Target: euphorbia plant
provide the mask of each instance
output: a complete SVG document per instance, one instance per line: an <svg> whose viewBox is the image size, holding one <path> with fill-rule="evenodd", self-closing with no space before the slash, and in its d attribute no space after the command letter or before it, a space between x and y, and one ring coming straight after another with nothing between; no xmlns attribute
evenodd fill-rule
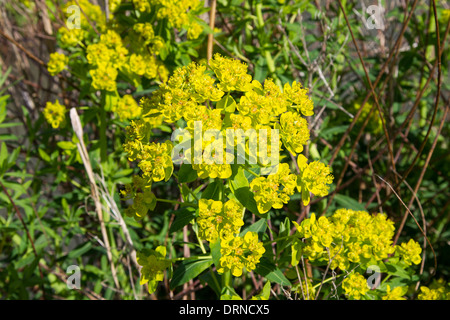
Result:
<svg viewBox="0 0 450 320"><path fill-rule="evenodd" d="M158 202L169 202L181 209L176 213L179 229L190 224L201 252L195 256L168 258L164 246L140 252L137 261L142 265L141 284L148 283L149 292L154 293L167 268L172 290L205 272L210 274L205 281L223 298L237 297L232 277L242 277L254 272L271 282L288 287L308 299L314 298L324 283L334 281L341 275L344 281L342 286L349 298L360 298L368 292L366 281L358 271L373 265L379 266L388 255L399 252L393 260L407 265L420 262L420 256L415 243L403 245L397 250L392 246L393 224L383 215L371 216L365 211L339 210L332 218L320 217L317 221L314 214L300 224L294 222L297 232L290 234L290 220L286 217L277 235L267 226L272 213L283 208L295 193L300 193L303 205L309 205L311 195L322 197L327 195L333 179L330 167L319 161L309 162L302 152L309 139L308 119L304 117L313 115L313 104L307 89L295 82L279 87L270 78L261 83L255 80L247 73L247 66L239 61L216 54L209 63L193 63L175 70L174 74L150 96L141 100L141 117L128 125L124 147L130 161L136 161L141 172L122 192L124 199L132 200L132 204L124 212L138 221L149 214L150 220ZM152 189L153 182L168 181L174 175L181 191L180 200L157 198ZM296 267L301 262L304 270L305 264L324 265L333 270L333 278L316 281ZM164 123L174 129L171 138L164 141L153 141L153 130ZM298 276L290 277L292 268ZM337 278L335 270L342 270Z"/></svg>

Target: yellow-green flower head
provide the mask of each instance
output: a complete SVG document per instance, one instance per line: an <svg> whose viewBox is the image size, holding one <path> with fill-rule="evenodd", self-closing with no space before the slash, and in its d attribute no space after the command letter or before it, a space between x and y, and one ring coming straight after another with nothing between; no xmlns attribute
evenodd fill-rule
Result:
<svg viewBox="0 0 450 320"><path fill-rule="evenodd" d="M163 246L158 246L155 250L149 249L143 249L142 251L138 252L136 256L138 264L142 266L141 273L140 285L148 284L148 290L150 294L155 292L159 281L164 281L164 270L168 268L171 264L170 260L165 260L166 252L166 248Z"/></svg>
<svg viewBox="0 0 450 320"><path fill-rule="evenodd" d="M292 264L296 266L302 254L310 260L325 263L329 262L330 256L334 258L329 268L334 269L338 267L342 270L348 270L350 263L357 263L363 266L368 265L370 261L382 261L395 251L392 239L394 235L394 229L393 222L381 214L372 217L368 212L362 211L356 211L348 209L339 209L333 215L328 218L323 216L317 219L314 212L309 219L304 219L300 225L295 222L293 222L296 227L299 239L303 238L305 241L294 241L292 248L293 252L292 257ZM328 256L327 247L330 253Z"/></svg>
<svg viewBox="0 0 450 320"><path fill-rule="evenodd" d="M197 113L196 109L198 104L207 100L216 101L220 100L223 93L214 86L214 79L205 73L206 66L192 63L187 66L176 69L173 75L168 80L166 84L161 85L159 90L153 94L160 99L154 101L157 107L164 116L166 121L170 123L175 122L185 115L189 120L189 115Z"/></svg>
<svg viewBox="0 0 450 320"><path fill-rule="evenodd" d="M187 37L189 40L193 40L198 38L203 31L203 27L198 23L194 21L195 22L191 23L188 29L187 33Z"/></svg>
<svg viewBox="0 0 450 320"><path fill-rule="evenodd" d="M92 4L89 0L79 0L75 1L70 1L63 7L63 11L67 19L72 13L72 11L66 9L71 6L79 6L81 10L81 14L80 18L81 22L81 29L89 31L93 30L89 20L94 23L96 23L97 28L100 32L104 30L106 25L106 19L105 15L103 11L99 5ZM88 18L87 20L85 14Z"/></svg>
<svg viewBox="0 0 450 320"><path fill-rule="evenodd" d="M407 299L402 296L407 292L408 287L395 287L392 291L389 285L387 285L387 288L386 295L382 297L382 300L405 300Z"/></svg>
<svg viewBox="0 0 450 320"><path fill-rule="evenodd" d="M74 47L79 43L84 40L86 31L80 28L80 29L75 28L71 29L68 29L68 28L64 26L58 29L58 33L60 36L60 40L63 47Z"/></svg>
<svg viewBox="0 0 450 320"><path fill-rule="evenodd" d="M65 125L65 118L66 108L65 106L60 104L58 100L53 103L51 102L47 102L43 112L44 116L47 121L52 127L56 129L57 128L61 125Z"/></svg>
<svg viewBox="0 0 450 320"><path fill-rule="evenodd" d="M133 26L133 28L136 32L140 34L140 35L144 40L144 44L148 44L152 41L155 36L153 28L151 24L147 22L145 23L138 23Z"/></svg>
<svg viewBox="0 0 450 320"><path fill-rule="evenodd" d="M213 58L210 62L210 66L216 75L219 81L218 88L223 91L227 92L232 91L244 91L242 92L250 91L252 87L251 83L252 79L251 75L247 74L247 65L235 59L223 57L219 54L215 54Z"/></svg>
<svg viewBox="0 0 450 320"><path fill-rule="evenodd" d="M67 65L69 61L68 57L61 53L56 52L50 54L50 59L47 65L47 69L49 73L53 76L59 73L64 70Z"/></svg>
<svg viewBox="0 0 450 320"><path fill-rule="evenodd" d="M313 101L309 98L308 93L308 89L302 88L301 84L294 81L291 87L287 82L284 86L284 94L288 101L292 102L301 112L305 116L311 116L314 114L313 109Z"/></svg>
<svg viewBox="0 0 450 320"><path fill-rule="evenodd" d="M123 201L126 201L132 199L134 204L125 209L125 214L130 217L132 217L136 220L140 220L147 215L148 211L153 211L156 205L156 197L151 190L152 179L147 178L138 176L137 174L132 177L132 183L125 185L125 190L121 190L120 192Z"/></svg>
<svg viewBox="0 0 450 320"><path fill-rule="evenodd" d="M132 0L134 7L141 12L150 12L151 10L151 5L149 0Z"/></svg>
<svg viewBox="0 0 450 320"><path fill-rule="evenodd" d="M418 295L418 299L421 300L450 300L450 289L449 284L444 281L443 279L438 279L440 280L433 279L433 281L429 287L425 286L421 286L420 289L420 294Z"/></svg>
<svg viewBox="0 0 450 320"><path fill-rule="evenodd" d="M177 29L181 29L184 25L185 26L189 27L191 23L189 15L190 15L190 11L195 10L202 5L202 1L198 0L154 0L155 4L158 4L159 8L157 14L157 18L161 20L167 18L170 25Z"/></svg>
<svg viewBox="0 0 450 320"><path fill-rule="evenodd" d="M97 90L116 91L116 80L118 73L117 69L112 66L113 65L107 64L102 63L95 69L90 70L89 72L92 77L92 87Z"/></svg>
<svg viewBox="0 0 450 320"><path fill-rule="evenodd" d="M108 5L109 3L109 7L110 13L112 13L119 7L122 2L122 0L109 0Z"/></svg>
<svg viewBox="0 0 450 320"><path fill-rule="evenodd" d="M289 165L286 162L279 165L277 173L264 177L256 177L250 184L250 188L253 193L259 212L264 213L270 210L272 207L276 209L281 209L285 203L289 201L291 195L294 194L296 183L296 175L290 173Z"/></svg>
<svg viewBox="0 0 450 320"><path fill-rule="evenodd" d="M141 155L139 156L142 160L138 164L139 168L143 171L143 176L150 178L155 182L164 180L167 181L171 177L173 170L173 165L172 161L171 154L173 147L172 143L168 140L163 143L155 143L153 142L147 145L144 145L141 151Z"/></svg>
<svg viewBox="0 0 450 320"><path fill-rule="evenodd" d="M106 33L101 34L100 39L100 43L105 44L108 48L112 49L116 49L123 46L122 40L119 34L113 30L107 30Z"/></svg>
<svg viewBox="0 0 450 320"><path fill-rule="evenodd" d="M352 273L351 275L344 279L343 284L342 282L342 287L344 290L346 295L351 299L360 300L362 296L364 296L369 290L370 289L367 283L367 280L361 274L357 273Z"/></svg>
<svg viewBox="0 0 450 320"><path fill-rule="evenodd" d="M120 119L120 120L124 120L136 118L140 116L142 108L140 108L136 101L134 99L131 95L124 95L123 97L118 100L117 104L113 106L112 111L117 113Z"/></svg>
<svg viewBox="0 0 450 320"><path fill-rule="evenodd" d="M100 64L105 64L105 63L110 61L113 54L114 54L112 49L108 48L108 46L104 43L103 42L99 42L99 43L92 44L87 47L86 52L86 56L88 63L92 65L92 66L96 66Z"/></svg>
<svg viewBox="0 0 450 320"><path fill-rule="evenodd" d="M136 220L140 220L146 216L149 210L153 211L155 207L157 202L156 197L149 187L145 187L144 192L134 190L133 204L125 209L125 214L130 217L134 218Z"/></svg>
<svg viewBox="0 0 450 320"><path fill-rule="evenodd" d="M238 277L242 275L244 266L248 272L255 269L265 251L262 243L258 241L258 237L257 233L251 232L247 232L243 237L237 236L221 242L221 251L220 266L217 271L219 273L223 273L229 270L231 271L232 275Z"/></svg>
<svg viewBox="0 0 450 320"><path fill-rule="evenodd" d="M280 134L284 145L288 151L295 155L303 151L303 145L306 145L310 137L307 120L303 118L298 113L289 111L281 114L280 119L280 127L281 131Z"/></svg>
<svg viewBox="0 0 450 320"><path fill-rule="evenodd" d="M241 97L239 102L237 106L239 113L243 115L248 116L252 119L254 124L260 124L262 125L271 123L270 121L274 114L272 112L272 105L268 104L266 98L262 95L255 91L247 91L244 96Z"/></svg>
<svg viewBox="0 0 450 320"><path fill-rule="evenodd" d="M229 178L232 174L231 165L226 163L219 164L217 163L208 164L206 163L195 164L196 163L192 164L193 169L197 171L198 176L202 179L205 179L209 177L212 178L216 178L225 179Z"/></svg>
<svg viewBox="0 0 450 320"><path fill-rule="evenodd" d="M422 249L418 243L412 239L410 239L408 243L402 243L400 246L396 246L396 250L399 254L400 256L407 265L418 264L422 261L421 255Z"/></svg>
<svg viewBox="0 0 450 320"><path fill-rule="evenodd" d="M309 204L310 198L309 192L310 192L317 196L322 197L328 195L329 189L328 185L332 183L333 179L330 167L318 161L307 164L307 158L300 154L297 159L297 163L300 170L300 174L297 180L298 184L298 189L302 194L302 199L305 206Z"/></svg>
<svg viewBox="0 0 450 320"><path fill-rule="evenodd" d="M229 239L239 232L240 227L244 224L242 217L243 206L238 202L232 199L228 200L223 206L221 201L216 201L208 199L201 199L199 202L199 216L197 220L199 227L199 234L201 239L204 239L210 242L215 242L219 237L224 240Z"/></svg>

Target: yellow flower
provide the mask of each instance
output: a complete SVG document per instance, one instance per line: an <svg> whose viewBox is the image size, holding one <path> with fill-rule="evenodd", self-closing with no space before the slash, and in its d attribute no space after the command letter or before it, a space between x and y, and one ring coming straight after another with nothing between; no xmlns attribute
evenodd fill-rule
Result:
<svg viewBox="0 0 450 320"><path fill-rule="evenodd" d="M303 145L306 145L310 137L308 125L306 119L302 118L297 112L290 112L283 113L280 117L280 127L281 131L280 133L284 146L294 155L303 151Z"/></svg>
<svg viewBox="0 0 450 320"><path fill-rule="evenodd" d="M216 75L219 81L218 88L223 91L227 92L232 91L248 91L252 89L251 83L252 77L247 74L247 65L237 60L225 57L223 57L219 54L215 54L213 58L210 62L210 66Z"/></svg>
<svg viewBox="0 0 450 320"><path fill-rule="evenodd" d="M297 163L300 170L300 174L297 180L298 185L297 186L298 190L302 193L302 201L305 206L309 204L310 198L310 192L317 196L322 197L328 195L329 187L328 185L332 183L333 179L330 167L318 161L307 164L307 160L306 157L300 154L297 159Z"/></svg>
<svg viewBox="0 0 450 320"><path fill-rule="evenodd" d="M132 0L134 7L138 10L142 12L150 12L151 10L150 1L146 0Z"/></svg>
<svg viewBox="0 0 450 320"><path fill-rule="evenodd" d="M448 284L442 279L438 279L440 280L433 279L433 281L429 287L423 286L420 287L421 292L418 296L419 301L420 300L450 300L450 292Z"/></svg>
<svg viewBox="0 0 450 320"><path fill-rule="evenodd" d="M90 70L89 74L90 73L93 79L92 83L92 87L97 90L115 91L116 87L116 78L118 74L118 70L111 65L99 64L97 68Z"/></svg>
<svg viewBox="0 0 450 320"><path fill-rule="evenodd" d="M191 23L187 32L187 38L190 40L197 39L203 31L203 27L198 23L196 22L192 22L194 23Z"/></svg>
<svg viewBox="0 0 450 320"><path fill-rule="evenodd" d="M290 173L289 165L286 163L279 164L277 173L264 177L258 177L252 180L250 184L250 190L254 193L254 198L257 204L258 210L260 213L264 213L270 210L272 207L276 209L281 209L284 204L288 203L290 196L294 194L296 183L296 175Z"/></svg>
<svg viewBox="0 0 450 320"><path fill-rule="evenodd" d="M313 104L312 100L308 97L307 92L308 94L308 89L302 88L301 84L294 81L291 87L287 82L284 86L284 94L287 99L294 104L295 104L304 116L311 116L314 114L313 109Z"/></svg>
<svg viewBox="0 0 450 320"><path fill-rule="evenodd" d="M387 258L390 254L394 253L395 249L392 245L392 239L394 235L394 231L393 222L387 218L382 214L371 216L368 212L362 211L356 211L348 209L339 209L332 216L328 217L323 216L317 219L313 212L310 218L303 220L300 225L295 222L293 222L296 227L299 239L292 244L292 264L297 265L302 254L312 261L321 262L325 264L329 262L330 257L334 257L330 266L331 270L338 267L342 270L348 270L350 263L358 263L363 267L368 265L372 261L381 261ZM329 255L326 249L329 248Z"/></svg>
<svg viewBox="0 0 450 320"><path fill-rule="evenodd" d="M158 246L155 250L149 249L143 249L142 251L138 252L136 256L138 264L142 266L141 273L140 285L148 284L148 290L150 294L155 292L159 281L164 281L164 270L168 268L171 264L170 261L165 259L166 253L166 248L163 246Z"/></svg>
<svg viewBox="0 0 450 320"><path fill-rule="evenodd" d="M60 37L61 42L64 47L68 47L75 46L84 39L85 35L85 31L82 29L72 28L74 29L68 29L68 28L64 26L58 29L58 33Z"/></svg>
<svg viewBox="0 0 450 320"><path fill-rule="evenodd" d="M357 300L360 300L369 290L370 289L365 278L361 274L357 273L352 273L351 275L345 278L342 284L342 288L344 289L345 293L349 298Z"/></svg>
<svg viewBox="0 0 450 320"><path fill-rule="evenodd" d="M201 238L214 243L218 238L226 240L231 238L238 233L240 228L244 224L242 217L243 205L232 199L228 200L223 206L221 201L216 201L208 199L201 199L199 202L199 217L197 220L199 227L199 234Z"/></svg>
<svg viewBox="0 0 450 320"><path fill-rule="evenodd" d="M60 104L58 100L53 103L49 102L47 102L43 112L44 116L48 123L52 125L53 128L57 128L65 123L65 118L66 108L65 106Z"/></svg>
<svg viewBox="0 0 450 320"><path fill-rule="evenodd" d="M117 104L113 106L112 111L117 113L121 121L122 120L123 120L135 118L139 117L141 114L141 110L142 110L134 99L131 95L124 95L123 97L118 100Z"/></svg>
<svg viewBox="0 0 450 320"><path fill-rule="evenodd" d="M172 174L173 170L173 165L171 156L171 152L173 148L172 143L168 140L163 143L151 143L142 147L141 153L138 158L142 159L138 165L143 172L143 176L150 178L155 182L163 180L168 181Z"/></svg>
<svg viewBox="0 0 450 320"><path fill-rule="evenodd" d="M392 291L389 285L387 285L387 288L386 295L382 297L382 300L405 300L407 299L402 296L406 293L407 290L407 287L395 287Z"/></svg>
<svg viewBox="0 0 450 320"><path fill-rule="evenodd" d="M262 243L258 241L258 235L253 232L247 232L243 237L237 236L221 242L221 251L220 266L217 271L219 273L223 273L229 270L231 271L232 275L238 277L242 275L243 269L245 267L247 271L254 270L265 250Z"/></svg>
<svg viewBox="0 0 450 320"><path fill-rule="evenodd" d="M142 177L135 175L132 178L132 183L126 185L125 190L121 190L122 201L126 201L132 199L134 203L125 210L126 216L132 217L136 220L140 220L146 216L149 210L153 211L155 207L157 202L156 197L151 190L151 186L152 180L149 178Z"/></svg>
<svg viewBox="0 0 450 320"><path fill-rule="evenodd" d="M399 246L396 246L396 249L399 254L403 259L404 262L408 265L416 264L416 265L420 263L422 259L420 255L422 251L422 249L418 243L412 239L410 239L408 243L403 243Z"/></svg>
<svg viewBox="0 0 450 320"><path fill-rule="evenodd" d="M56 52L51 54L50 55L50 59L48 63L47 68L48 72L53 76L59 73L63 70L64 70L68 63L68 57L61 53Z"/></svg>

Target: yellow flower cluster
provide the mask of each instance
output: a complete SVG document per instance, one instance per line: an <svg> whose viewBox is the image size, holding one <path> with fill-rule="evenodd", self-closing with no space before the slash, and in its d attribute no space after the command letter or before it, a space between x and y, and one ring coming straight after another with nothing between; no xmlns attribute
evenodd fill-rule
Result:
<svg viewBox="0 0 450 320"><path fill-rule="evenodd" d="M112 111L116 113L119 116L120 120L123 120L136 118L140 116L142 110L134 99L131 95L124 95L123 97L119 98L116 104L112 106Z"/></svg>
<svg viewBox="0 0 450 320"><path fill-rule="evenodd" d="M156 10L156 16L158 20L166 19L173 28L180 29L184 28L188 30L188 39L196 39L204 29L192 18L192 11L195 11L203 6L203 2L199 0L133 0L133 4L138 11L143 12L151 12L152 10Z"/></svg>
<svg viewBox="0 0 450 320"><path fill-rule="evenodd" d="M96 27L99 31L103 31L106 26L106 19L105 15L100 6L92 3L88 0L79 0L75 1L73 0L66 3L63 8L63 13L65 14L66 18L70 18L74 12L69 9L69 7L74 6L80 8L80 28L89 31L94 31L90 23L95 23Z"/></svg>
<svg viewBox="0 0 450 320"><path fill-rule="evenodd" d="M418 296L419 301L420 300L450 300L450 288L448 284L442 279L437 280L435 278L429 287L423 286L420 287L420 291L421 291Z"/></svg>
<svg viewBox="0 0 450 320"><path fill-rule="evenodd" d="M163 143L152 143L145 145L144 144L139 157L141 160L138 165L143 173L143 177L149 178L156 182L163 180L167 181L171 177L173 170L173 165L171 156L171 152L173 147L172 143L169 141L167 141Z"/></svg>
<svg viewBox="0 0 450 320"><path fill-rule="evenodd" d="M233 151L224 141L228 133L226 129L259 130L246 141L245 152L262 167L269 165L268 160L271 156L273 140L272 133L273 129L280 129L282 138L278 141L279 149L274 152L280 152L283 145L292 153L296 154L302 151L309 138L308 122L297 110L304 115L312 115L312 101L307 95L307 90L297 83L285 85L284 92L269 78L262 84L247 74L247 65L237 60L216 54L209 63L213 74L208 72L206 63L193 63L176 69L171 77L147 98L141 101L142 113L140 127L144 133L140 136L149 136L154 125L145 125L144 121L148 123L149 119L154 119L156 124L163 122L180 127L180 120L184 120L187 129L191 134L195 134L195 124L200 121L203 135L210 129L216 129L222 136L203 137L200 150L196 145L193 152L188 152L184 155L192 164L200 179L213 178L227 179L232 175L229 159L235 160ZM306 163L306 158L300 155L299 160L300 175L291 174L288 164L280 164L277 172L266 177L258 177L253 180L250 187L254 195L260 213L264 213L273 208L280 208L289 201L296 189L302 193L302 198L305 205L309 204L310 192L318 196L325 196L333 179L330 168L319 162ZM141 153L142 143L130 135L136 128L138 122L134 122L125 147L131 162ZM259 147L256 155L249 152L250 139L264 145ZM195 161L194 156L200 153L203 157L202 162ZM266 129L267 134L263 136L260 129ZM146 33L152 34L150 27ZM268 150L265 156L262 150ZM233 100L240 96L239 101Z"/></svg>
<svg viewBox="0 0 450 320"><path fill-rule="evenodd" d="M310 193L315 195L321 197L328 195L329 189L328 185L332 183L333 179L330 167L318 161L307 164L307 158L300 154L297 159L297 162L300 172L298 180L298 189L302 194L302 201L305 206L309 204L310 198Z"/></svg>
<svg viewBox="0 0 450 320"><path fill-rule="evenodd" d="M312 261L322 262L326 264L334 257L330 266L332 270L338 267L342 270L349 270L350 263L357 263L364 267L369 263L373 263L388 258L389 255L394 253L395 249L392 239L395 229L392 221L388 219L385 214L378 214L374 216L364 211L356 211L348 209L339 209L329 218L322 216L317 220L314 213L310 218L306 219L299 225L294 221L297 231L298 238L304 238L304 242L299 239L293 242L292 248L293 252L292 259L292 265L298 264L299 259L302 254Z"/></svg>
<svg viewBox="0 0 450 320"><path fill-rule="evenodd" d="M301 84L294 81L291 87L288 83L284 85L284 93L288 101L294 104L299 111L305 116L313 116L313 104L312 100L308 96L308 89L302 88Z"/></svg>
<svg viewBox="0 0 450 320"><path fill-rule="evenodd" d="M243 269L245 267L247 271L254 270L265 250L262 243L258 241L258 237L257 233L248 231L243 237L238 236L225 240L225 239L221 241L221 251L220 266L217 271L223 273L230 270L232 275L238 277L242 275Z"/></svg>
<svg viewBox="0 0 450 320"><path fill-rule="evenodd" d="M227 240L235 236L244 224L242 219L243 213L243 206L238 202L232 199L228 200L224 205L221 201L216 201L209 199L201 199L199 202L199 216L197 220L199 228L199 237L210 242L215 242L219 237L223 240Z"/></svg>
<svg viewBox="0 0 450 320"><path fill-rule="evenodd" d="M165 260L166 252L166 248L163 246L158 246L155 250L149 249L145 249L140 252L138 252L136 256L138 264L142 266L141 273L140 285L148 284L148 290L150 294L155 292L159 281L163 281L164 277L164 270L168 268L171 264L170 260Z"/></svg>
<svg viewBox="0 0 450 320"><path fill-rule="evenodd" d="M190 14L189 15L190 11L195 10L202 6L203 6L203 2L199 0L151 0L152 4L158 7L157 16L158 19L162 19L167 18L168 22L176 29L186 28L187 29L192 28L195 22ZM190 33L195 32L190 36L196 36L190 39L194 39L198 37L202 30L198 30L199 27L194 27L198 29Z"/></svg>
<svg viewBox="0 0 450 320"><path fill-rule="evenodd" d="M50 54L50 59L48 63L47 68L48 72L53 76L59 73L64 70L68 63L68 57L61 53L56 52Z"/></svg>
<svg viewBox="0 0 450 320"><path fill-rule="evenodd" d="M100 42L89 45L86 50L86 57L89 64L94 68L89 71L92 77L92 87L97 90L116 91L116 79L120 68L124 67L127 61L128 49L126 49L119 34L109 29L106 33L101 35Z"/></svg>
<svg viewBox="0 0 450 320"><path fill-rule="evenodd" d="M343 288L345 293L349 298L357 300L360 300L369 290L370 289L367 283L367 280L361 274L357 273L353 273L349 275L349 276L345 278L342 284L342 288Z"/></svg>
<svg viewBox="0 0 450 320"><path fill-rule="evenodd" d="M400 256L407 265L418 264L422 261L422 259L420 255L422 251L422 249L418 243L412 239L410 239L408 243L403 243L399 246L396 246L396 250L399 254Z"/></svg>
<svg viewBox="0 0 450 320"><path fill-rule="evenodd" d="M402 296L407 292L407 287L395 287L395 288L391 290L390 286L388 284L387 287L386 295L382 297L382 300L405 300L407 299Z"/></svg>
<svg viewBox="0 0 450 320"><path fill-rule="evenodd" d="M133 199L133 204L124 210L127 216L135 218L137 220L139 220L146 216L149 210L151 211L155 208L156 204L156 198L151 189L151 179L145 178L135 175L132 179L132 183L126 185L125 190L121 190L122 200Z"/></svg>
<svg viewBox="0 0 450 320"><path fill-rule="evenodd" d="M289 165L286 162L279 165L277 173L264 177L258 177L252 180L250 184L250 188L254 195L254 198L257 204L258 210L260 213L264 213L268 211L272 208L279 209L283 207L283 205L289 201L291 195L294 194L297 183L297 178L295 174L290 173Z"/></svg>
<svg viewBox="0 0 450 320"><path fill-rule="evenodd" d="M283 113L280 117L280 121L281 137L286 148L293 154L297 154L303 152L303 145L306 145L310 137L308 125L306 119L301 117L299 113L288 111L290 112Z"/></svg>
<svg viewBox="0 0 450 320"><path fill-rule="evenodd" d="M69 29L65 26L62 27L58 29L58 34L59 34L62 47L74 47L76 46L84 40L88 36L86 31L85 30L80 28L80 29L77 28Z"/></svg>
<svg viewBox="0 0 450 320"><path fill-rule="evenodd" d="M56 129L57 128L61 125L64 125L65 121L66 106L60 104L58 100L53 103L51 102L47 102L43 112L44 116L47 121L52 127Z"/></svg>

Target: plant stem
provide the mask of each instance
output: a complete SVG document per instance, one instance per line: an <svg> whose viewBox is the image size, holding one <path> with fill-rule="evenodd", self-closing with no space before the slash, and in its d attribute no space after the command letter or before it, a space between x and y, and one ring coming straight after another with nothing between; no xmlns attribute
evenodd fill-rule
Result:
<svg viewBox="0 0 450 320"><path fill-rule="evenodd" d="M99 136L100 142L99 140L100 146L100 155L101 163L102 163L106 162L107 158L107 150L106 129L106 113L105 108L106 96L105 92L102 91L101 97L100 116L100 129Z"/></svg>

